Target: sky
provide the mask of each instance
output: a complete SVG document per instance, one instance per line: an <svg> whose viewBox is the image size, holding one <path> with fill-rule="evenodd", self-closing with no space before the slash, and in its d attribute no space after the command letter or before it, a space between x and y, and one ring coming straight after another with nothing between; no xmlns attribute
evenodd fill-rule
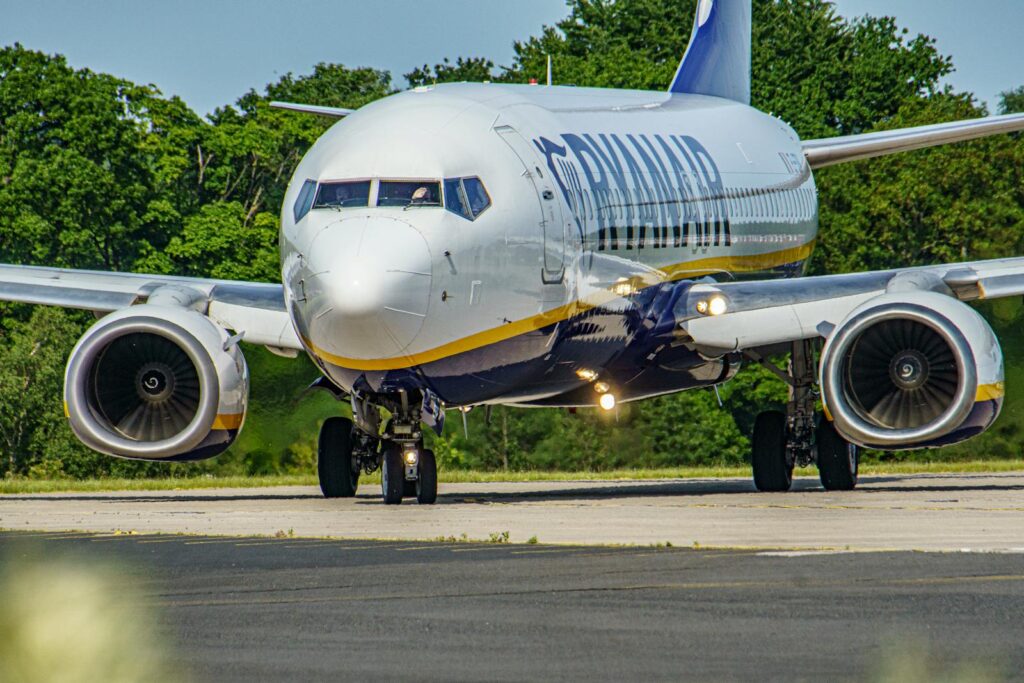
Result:
<svg viewBox="0 0 1024 683"><path fill-rule="evenodd" d="M179 95L200 114L232 102L253 87L259 90L285 73L306 74L320 61L391 70L397 86L404 86L403 74L424 63L435 64L446 56L486 56L499 65L512 63L514 40L524 40L567 15L565 0L174 0L0 0L0 46L18 42L30 48L65 55L71 65L117 75L136 82L156 84L166 95ZM957 71L948 81L959 90L969 90L995 110L999 92L1024 84L1024 47L1017 43L1024 20L1024 0L836 0L842 15L892 14L901 26L936 37L941 53L953 56Z"/></svg>

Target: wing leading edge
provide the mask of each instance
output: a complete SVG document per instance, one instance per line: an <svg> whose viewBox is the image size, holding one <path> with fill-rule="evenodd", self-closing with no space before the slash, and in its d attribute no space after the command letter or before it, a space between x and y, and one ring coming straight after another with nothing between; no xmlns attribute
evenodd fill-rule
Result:
<svg viewBox="0 0 1024 683"><path fill-rule="evenodd" d="M1016 132L1024 130L1024 113L1000 116L857 135L802 141L804 154L813 170L833 165L947 144L972 140L993 135Z"/></svg>
<svg viewBox="0 0 1024 683"><path fill-rule="evenodd" d="M136 304L145 303L154 291L169 288L180 288L196 294L203 313L222 326L242 335L245 341L270 347L274 350L299 351L302 346L295 332L287 310L282 285L275 284L156 275L79 270L28 266L0 265L0 300L24 303L65 307L108 313Z"/></svg>
<svg viewBox="0 0 1024 683"><path fill-rule="evenodd" d="M311 114L340 119L355 113L356 110L333 107L283 102L277 101L273 101L268 104L272 108Z"/></svg>
<svg viewBox="0 0 1024 683"><path fill-rule="evenodd" d="M676 316L681 328L694 345L714 355L774 346L791 342L829 336L834 328L853 310L870 299L887 293L923 291L936 292L964 302L1024 295L1024 257L884 271L778 280L694 285L677 307ZM699 315L698 302L707 301L717 296L725 298L726 313L716 316Z"/></svg>

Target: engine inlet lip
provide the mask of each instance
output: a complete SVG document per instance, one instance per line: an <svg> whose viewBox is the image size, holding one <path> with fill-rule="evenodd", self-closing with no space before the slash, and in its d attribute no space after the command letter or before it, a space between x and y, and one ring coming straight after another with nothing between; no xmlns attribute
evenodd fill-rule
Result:
<svg viewBox="0 0 1024 683"><path fill-rule="evenodd" d="M859 314L840 328L828 345L827 354L822 360L822 397L832 417L847 437L861 444L879 447L895 447L928 442L949 434L966 420L974 406L978 383L976 366L970 346L959 328L937 311L915 304L901 304L895 303L877 307ZM876 324L893 319L911 320L929 327L939 334L949 343L961 372L954 400L939 419L928 425L911 429L886 429L873 424L861 417L850 404L843 388L844 359L852 346L866 330Z"/></svg>
<svg viewBox="0 0 1024 683"><path fill-rule="evenodd" d="M117 457L129 452L133 458L162 459L193 450L203 442L215 420L219 403L219 387L213 361L201 343L189 332L177 324L147 316L124 318L88 332L72 355L67 368L68 389L65 393L72 428L85 445L95 450ZM144 333L158 335L180 346L197 370L200 384L200 404L191 422L178 434L168 439L146 443L127 438L103 424L88 396L88 371L101 353L116 339L132 333Z"/></svg>

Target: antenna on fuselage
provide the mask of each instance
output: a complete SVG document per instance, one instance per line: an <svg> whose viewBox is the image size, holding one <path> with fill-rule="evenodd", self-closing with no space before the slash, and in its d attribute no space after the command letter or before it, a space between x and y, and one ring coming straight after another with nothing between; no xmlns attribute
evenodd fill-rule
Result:
<svg viewBox="0 0 1024 683"><path fill-rule="evenodd" d="M553 81L552 72L552 57L549 53L547 56L547 78L546 80L547 86L551 86Z"/></svg>

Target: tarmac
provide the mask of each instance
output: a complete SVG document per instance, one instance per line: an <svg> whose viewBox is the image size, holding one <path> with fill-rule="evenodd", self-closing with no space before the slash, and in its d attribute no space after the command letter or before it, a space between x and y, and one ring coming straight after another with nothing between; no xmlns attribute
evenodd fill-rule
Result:
<svg viewBox="0 0 1024 683"><path fill-rule="evenodd" d="M792 494L757 494L747 480L707 480L443 485L437 506L384 506L371 486L354 499L327 500L313 487L0 496L0 571L14 559L51 563L68 556L73 566L94 561L123 570L156 614L165 642L190 678L198 681L307 680L901 680L1016 680L1024 677L1024 473L866 477L854 493L826 493L813 479L799 479Z"/></svg>
<svg viewBox="0 0 1024 683"><path fill-rule="evenodd" d="M198 681L386 680L791 681L975 681L1020 679L1024 670L1024 570L1020 556L1002 553L870 553L767 551L712 551L674 548L519 545L499 543L429 543L161 535L33 534L0 532L0 569L7 558L21 556L52 563L66 553L75 567L86 566L90 556L127 572L146 605L156 611L162 641L188 677Z"/></svg>
<svg viewBox="0 0 1024 683"><path fill-rule="evenodd" d="M441 484L438 504L424 507L408 500L400 506L383 506L376 486L363 486L354 499L324 499L316 487L16 495L0 495L0 529L25 530L158 533L316 538L422 540L445 538L484 540L507 533L511 542L538 541L545 544L654 545L669 543L677 547L746 549L977 552L1024 552L1024 473L963 475L902 475L863 477L856 492L826 493L815 479L797 479L793 493L757 494L748 479Z"/></svg>

